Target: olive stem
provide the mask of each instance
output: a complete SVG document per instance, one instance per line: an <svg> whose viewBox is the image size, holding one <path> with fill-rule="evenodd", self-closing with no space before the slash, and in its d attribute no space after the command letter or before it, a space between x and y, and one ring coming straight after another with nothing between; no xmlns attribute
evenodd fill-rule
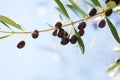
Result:
<svg viewBox="0 0 120 80"><path fill-rule="evenodd" d="M93 16L89 16L86 18L84 18L74 21L71 22L63 25L62 27L66 27L72 25L73 25L81 21L87 20L85 21L89 20L89 19L94 17L98 15L104 14L105 10L102 11ZM31 34L33 32L31 31L26 31L22 32L8 31L0 30L1 33L5 33L18 34ZM46 32L51 31L56 29L54 28L50 28L52 29L39 30L37 31L40 32ZM119 12L120 10L118 9L118 10L113 11L115 12Z"/></svg>

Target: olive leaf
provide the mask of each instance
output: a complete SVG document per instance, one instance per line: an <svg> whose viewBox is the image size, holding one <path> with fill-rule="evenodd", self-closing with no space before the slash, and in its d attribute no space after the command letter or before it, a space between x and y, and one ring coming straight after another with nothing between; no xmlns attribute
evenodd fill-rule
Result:
<svg viewBox="0 0 120 80"><path fill-rule="evenodd" d="M64 16L68 19L70 18L67 17L66 16L59 7L56 7L57 10Z"/></svg>
<svg viewBox="0 0 120 80"><path fill-rule="evenodd" d="M120 63L115 63L111 65L110 66L107 70L107 72L111 71L117 67L120 66Z"/></svg>
<svg viewBox="0 0 120 80"><path fill-rule="evenodd" d="M0 21L0 22L8 28L11 29L9 25L2 21Z"/></svg>
<svg viewBox="0 0 120 80"><path fill-rule="evenodd" d="M85 17L88 16L86 12L81 8L80 7L74 0L69 0L72 5Z"/></svg>
<svg viewBox="0 0 120 80"><path fill-rule="evenodd" d="M80 36L76 29L74 27L74 30L75 34L78 39L78 43L82 53L83 55L85 51L85 47L83 41Z"/></svg>
<svg viewBox="0 0 120 80"><path fill-rule="evenodd" d="M70 4L66 4L66 6L70 9L79 17L79 15L78 11L74 6Z"/></svg>
<svg viewBox="0 0 120 80"><path fill-rule="evenodd" d="M55 0L55 1L59 7L59 8L56 9L61 12L63 15L69 19L70 19L70 18L67 11L64 6L60 0Z"/></svg>
<svg viewBox="0 0 120 80"><path fill-rule="evenodd" d="M99 1L97 0L91 0L95 6L97 6L102 7Z"/></svg>
<svg viewBox="0 0 120 80"><path fill-rule="evenodd" d="M60 20L64 21L63 20L63 17L60 13L59 16Z"/></svg>
<svg viewBox="0 0 120 80"><path fill-rule="evenodd" d="M0 22L2 22L3 24L3 22L12 26L20 30L23 30L21 26L18 24L14 22L14 21L7 17L2 15L0 15ZM8 26L7 25L7 27L8 27Z"/></svg>
<svg viewBox="0 0 120 80"><path fill-rule="evenodd" d="M53 26L51 24L47 23L46 23L49 27L53 28Z"/></svg>
<svg viewBox="0 0 120 80"><path fill-rule="evenodd" d="M88 1L84 1L85 3L94 8L95 6L89 2Z"/></svg>
<svg viewBox="0 0 120 80"><path fill-rule="evenodd" d="M117 31L115 27L110 20L106 17L106 20L110 29L113 36L116 41L120 44L120 39Z"/></svg>
<svg viewBox="0 0 120 80"><path fill-rule="evenodd" d="M2 36L1 35L0 40L8 37L12 35L10 34L8 35Z"/></svg>

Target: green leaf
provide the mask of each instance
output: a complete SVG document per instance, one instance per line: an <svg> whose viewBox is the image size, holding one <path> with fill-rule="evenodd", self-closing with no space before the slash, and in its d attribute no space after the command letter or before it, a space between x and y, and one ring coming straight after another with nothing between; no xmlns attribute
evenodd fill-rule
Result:
<svg viewBox="0 0 120 80"><path fill-rule="evenodd" d="M120 44L120 39L117 31L115 27L110 20L106 17L107 22L110 29L112 33L112 35L113 35L115 40Z"/></svg>
<svg viewBox="0 0 120 80"><path fill-rule="evenodd" d="M67 7L69 8L79 17L78 11L74 6L70 4L66 4Z"/></svg>
<svg viewBox="0 0 120 80"><path fill-rule="evenodd" d="M8 28L11 29L5 22L1 21L0 22Z"/></svg>
<svg viewBox="0 0 120 80"><path fill-rule="evenodd" d="M120 66L120 63L116 64L117 63L113 64L107 69L107 72L111 71L117 67Z"/></svg>
<svg viewBox="0 0 120 80"><path fill-rule="evenodd" d="M64 6L60 0L55 0L55 1L59 7L59 11L63 13L61 14L64 14L69 20L70 18L67 11L66 10Z"/></svg>
<svg viewBox="0 0 120 80"><path fill-rule="evenodd" d="M72 5L85 17L88 16L86 12L80 8L80 6L73 0L69 0Z"/></svg>
<svg viewBox="0 0 120 80"><path fill-rule="evenodd" d="M56 8L62 15L66 17L66 16L61 10L59 7L56 7Z"/></svg>
<svg viewBox="0 0 120 80"><path fill-rule="evenodd" d="M56 8L59 12L65 16L59 7L56 7Z"/></svg>
<svg viewBox="0 0 120 80"><path fill-rule="evenodd" d="M53 26L51 24L47 23L46 23L49 27L53 28Z"/></svg>
<svg viewBox="0 0 120 80"><path fill-rule="evenodd" d="M7 17L2 15L0 15L0 21L1 21L14 27L20 30L23 30L21 26L18 24L14 22L14 21Z"/></svg>
<svg viewBox="0 0 120 80"><path fill-rule="evenodd" d="M12 35L10 34L8 35L2 36L1 35L0 40L8 37Z"/></svg>
<svg viewBox="0 0 120 80"><path fill-rule="evenodd" d="M89 2L88 1L84 1L85 3L94 8L95 6Z"/></svg>
<svg viewBox="0 0 120 80"><path fill-rule="evenodd" d="M97 0L90 0L92 1L94 5L101 7L102 7L99 1Z"/></svg>
<svg viewBox="0 0 120 80"><path fill-rule="evenodd" d="M63 20L63 17L60 13L59 16L60 20L64 21Z"/></svg>
<svg viewBox="0 0 120 80"><path fill-rule="evenodd" d="M76 35L78 39L78 43L82 53L83 55L85 51L85 47L83 41L80 36L76 29L74 28L75 35Z"/></svg>

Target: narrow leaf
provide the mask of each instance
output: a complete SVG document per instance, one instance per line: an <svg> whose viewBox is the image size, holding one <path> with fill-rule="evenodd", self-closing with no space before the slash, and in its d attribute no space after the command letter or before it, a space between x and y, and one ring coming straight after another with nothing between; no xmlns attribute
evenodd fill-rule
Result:
<svg viewBox="0 0 120 80"><path fill-rule="evenodd" d="M74 28L75 35L76 35L78 39L78 43L82 53L83 55L85 51L85 47L83 41L80 36L76 29Z"/></svg>
<svg viewBox="0 0 120 80"><path fill-rule="evenodd" d="M1 35L0 40L8 37L12 35L10 34L8 35L2 36Z"/></svg>
<svg viewBox="0 0 120 80"><path fill-rule="evenodd" d="M112 35L113 35L115 40L120 44L120 39L117 31L115 27L110 20L106 17L107 22L110 29L112 33Z"/></svg>
<svg viewBox="0 0 120 80"><path fill-rule="evenodd" d="M116 64L117 63L113 64L107 69L107 72L111 71L120 65L120 63Z"/></svg>
<svg viewBox="0 0 120 80"><path fill-rule="evenodd" d="M79 17L78 11L73 5L69 4L65 5L70 9Z"/></svg>
<svg viewBox="0 0 120 80"><path fill-rule="evenodd" d="M66 17L66 16L61 10L59 7L56 7L56 8L62 15Z"/></svg>
<svg viewBox="0 0 120 80"><path fill-rule="evenodd" d="M72 5L85 17L88 16L86 12L80 8L80 6L73 0L69 0Z"/></svg>
<svg viewBox="0 0 120 80"><path fill-rule="evenodd" d="M62 11L63 15L64 14L69 20L70 18L67 11L66 10L64 6L60 0L55 0L55 1L59 7L60 11Z"/></svg>
<svg viewBox="0 0 120 80"><path fill-rule="evenodd" d="M5 22L1 21L0 22L8 28L11 29Z"/></svg>
<svg viewBox="0 0 120 80"><path fill-rule="evenodd" d="M0 21L1 21L10 25L20 30L23 30L21 26L18 24L14 22L14 21L7 17L2 15L0 15Z"/></svg>
<svg viewBox="0 0 120 80"><path fill-rule="evenodd" d="M102 7L99 1L97 0L90 0L92 1L94 5L101 7Z"/></svg>
<svg viewBox="0 0 120 80"><path fill-rule="evenodd" d="M49 27L53 28L53 26L51 24L47 23L46 23Z"/></svg>
<svg viewBox="0 0 120 80"><path fill-rule="evenodd" d="M94 8L95 6L89 2L88 1L84 1L85 3Z"/></svg>
<svg viewBox="0 0 120 80"><path fill-rule="evenodd" d="M60 13L59 16L60 20L64 21L63 20L63 17Z"/></svg>

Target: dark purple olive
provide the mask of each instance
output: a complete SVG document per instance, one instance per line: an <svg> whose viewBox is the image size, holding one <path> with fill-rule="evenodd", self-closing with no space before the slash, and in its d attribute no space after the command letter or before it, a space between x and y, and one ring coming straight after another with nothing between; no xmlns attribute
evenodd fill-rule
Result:
<svg viewBox="0 0 120 80"><path fill-rule="evenodd" d="M70 42L73 44L75 44L77 42L77 38L76 35L74 35L70 38Z"/></svg>
<svg viewBox="0 0 120 80"><path fill-rule="evenodd" d="M112 14L113 10L111 9L109 9L105 11L105 15L108 16L110 16Z"/></svg>
<svg viewBox="0 0 120 80"><path fill-rule="evenodd" d="M79 33L80 36L83 36L85 32L84 30L80 30Z"/></svg>
<svg viewBox="0 0 120 80"><path fill-rule="evenodd" d="M58 29L62 27L62 23L61 22L57 22L55 25L55 29L56 28Z"/></svg>
<svg viewBox="0 0 120 80"><path fill-rule="evenodd" d="M34 30L32 33L32 38L36 39L37 37L38 39L39 34L38 30Z"/></svg>
<svg viewBox="0 0 120 80"><path fill-rule="evenodd" d="M68 32L64 31L64 36L68 36Z"/></svg>
<svg viewBox="0 0 120 80"><path fill-rule="evenodd" d="M67 45L69 41L69 38L65 36L63 36L61 42L62 45Z"/></svg>
<svg viewBox="0 0 120 80"><path fill-rule="evenodd" d="M78 29L80 30L84 29L86 27L86 23L85 22L81 22L80 24L79 22Z"/></svg>
<svg viewBox="0 0 120 80"><path fill-rule="evenodd" d="M89 13L89 16L94 16L97 12L98 11L94 8L93 7Z"/></svg>
<svg viewBox="0 0 120 80"><path fill-rule="evenodd" d="M21 41L17 44L17 48L21 49L22 48L25 46L25 41Z"/></svg>
<svg viewBox="0 0 120 80"><path fill-rule="evenodd" d="M101 20L98 25L100 28L104 28L106 24L105 20Z"/></svg>
<svg viewBox="0 0 120 80"><path fill-rule="evenodd" d="M64 29L60 28L58 32L58 37L61 38L64 36Z"/></svg>
<svg viewBox="0 0 120 80"><path fill-rule="evenodd" d="M57 34L58 30L54 30L52 34L53 36L57 36Z"/></svg>

